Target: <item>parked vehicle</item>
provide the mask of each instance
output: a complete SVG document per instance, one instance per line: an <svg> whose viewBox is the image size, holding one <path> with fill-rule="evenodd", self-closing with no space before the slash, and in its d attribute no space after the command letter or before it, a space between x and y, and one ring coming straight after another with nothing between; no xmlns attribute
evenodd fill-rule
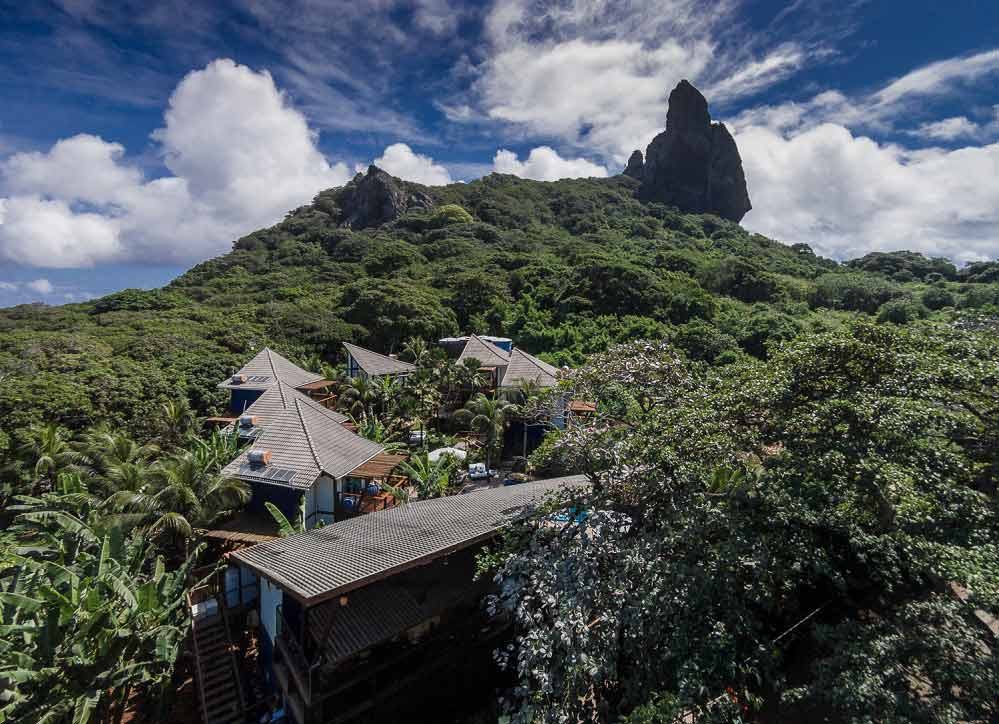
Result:
<svg viewBox="0 0 999 724"><path fill-rule="evenodd" d="M471 480L482 480L489 479L497 475L497 471L493 469L487 469L485 463L474 463L469 466L467 477Z"/></svg>

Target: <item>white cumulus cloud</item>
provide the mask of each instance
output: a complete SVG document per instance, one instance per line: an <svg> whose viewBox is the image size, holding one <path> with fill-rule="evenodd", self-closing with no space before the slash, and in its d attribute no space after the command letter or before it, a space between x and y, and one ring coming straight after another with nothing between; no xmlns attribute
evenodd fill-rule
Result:
<svg viewBox="0 0 999 724"><path fill-rule="evenodd" d="M54 290L53 284L48 279L42 278L41 278L27 282L25 286L31 290L41 294L51 294Z"/></svg>
<svg viewBox="0 0 999 724"><path fill-rule="evenodd" d="M18 153L0 163L0 233L0 258L28 265L47 267L84 267L107 261L192 262L226 251L234 238L279 220L287 210L308 201L321 189L344 184L351 174L345 164L331 164L316 147L316 137L302 114L290 106L269 75L223 58L185 76L171 95L163 126L153 135L171 175L148 181L138 167L128 161L123 146L84 133L58 142L45 153Z"/></svg>
<svg viewBox="0 0 999 724"><path fill-rule="evenodd" d="M828 123L789 135L761 126L742 128L736 138L742 156L754 208L743 220L745 227L788 243L805 242L822 254L840 258L853 258L874 250L909 249L962 261L999 257L999 144L953 150L934 148L911 151L854 134L842 125Z"/></svg>
<svg viewBox="0 0 999 724"><path fill-rule="evenodd" d="M516 153L502 148L496 152L493 163L493 170L498 173L511 174L525 178L543 181L552 181L564 178L599 177L609 176L605 167L581 158L569 159L561 157L554 149L546 146L533 148L524 161L519 160Z"/></svg>
<svg viewBox="0 0 999 724"><path fill-rule="evenodd" d="M389 145L380 157L375 159L372 163L392 175L402 179L426 185L446 185L452 183L452 178L449 172L445 167L434 162L431 157L414 152L407 144L401 143ZM358 167L357 171L363 171L364 167Z"/></svg>

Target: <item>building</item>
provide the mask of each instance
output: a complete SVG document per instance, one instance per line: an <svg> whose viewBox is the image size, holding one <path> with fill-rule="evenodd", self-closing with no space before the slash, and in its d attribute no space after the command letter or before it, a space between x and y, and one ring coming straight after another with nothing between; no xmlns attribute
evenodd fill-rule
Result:
<svg viewBox="0 0 999 724"><path fill-rule="evenodd" d="M236 551L229 561L240 570L239 580L256 577L260 593L250 599L259 612L261 659L271 683L279 690L296 724L360 721L398 721L394 707L416 705L413 696L432 696L434 686L456 685L462 675L490 665L490 650L505 626L503 620L488 617L479 603L490 583L474 579L475 554L509 521L526 513L548 493L560 488L586 484L585 476L573 476L416 502Z"/></svg>
<svg viewBox="0 0 999 724"><path fill-rule="evenodd" d="M441 340L442 346L446 341L454 348L454 342L464 340L457 358L459 364L469 359L478 360L481 365L481 371L489 375L490 386L497 389L504 388L516 388L526 382L531 382L542 388L548 388L554 386L557 380L557 368L511 344L502 346L494 340L511 342L505 338L496 338L477 335L472 335L466 338L450 339Z"/></svg>
<svg viewBox="0 0 999 724"><path fill-rule="evenodd" d="M265 390L237 421L235 427L240 437L250 443L222 472L226 475L247 482L254 492L248 511L268 515L264 503L269 502L278 507L290 521L297 518L300 498L304 495L306 528L363 513L393 505L392 497L382 491L381 482L392 480L397 484L404 481L393 477L392 471L406 456L389 454L381 445L359 436L345 427L348 418L327 408L282 381Z"/></svg>
<svg viewBox="0 0 999 724"><path fill-rule="evenodd" d="M342 344L347 352L347 366L348 376L353 379L358 377L365 378L390 377L398 379L403 378L416 371L416 366L410 363L399 360L394 357L381 354L346 342Z"/></svg>
<svg viewBox="0 0 999 724"><path fill-rule="evenodd" d="M227 379L219 383L218 387L230 390L230 411L235 414L241 414L262 395L264 391L278 384L283 383L296 390L322 401L328 396L323 393L334 383L324 379L322 375L305 370L299 367L268 347L265 347L240 369Z"/></svg>

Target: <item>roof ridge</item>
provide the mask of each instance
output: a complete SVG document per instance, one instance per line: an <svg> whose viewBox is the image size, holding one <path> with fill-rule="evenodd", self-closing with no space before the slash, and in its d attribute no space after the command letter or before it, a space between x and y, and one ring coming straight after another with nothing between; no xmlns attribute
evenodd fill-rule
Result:
<svg viewBox="0 0 999 724"><path fill-rule="evenodd" d="M267 346L265 346L264 350L273 375L276 381L280 381L280 377L277 372L274 362L273 357L273 351Z"/></svg>
<svg viewBox="0 0 999 724"><path fill-rule="evenodd" d="M294 400L299 420L301 426L311 453L318 469L323 470L324 466L319 456L311 435L306 424L300 404L303 401L297 398Z"/></svg>

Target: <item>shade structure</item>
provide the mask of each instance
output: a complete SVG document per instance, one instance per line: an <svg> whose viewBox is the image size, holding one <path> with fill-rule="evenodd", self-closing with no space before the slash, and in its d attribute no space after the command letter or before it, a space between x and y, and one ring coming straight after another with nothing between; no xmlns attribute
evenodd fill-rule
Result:
<svg viewBox="0 0 999 724"><path fill-rule="evenodd" d="M428 460L431 462L435 462L446 455L450 455L461 461L465 459L467 455L467 451L454 447L444 447L431 451L428 455Z"/></svg>

